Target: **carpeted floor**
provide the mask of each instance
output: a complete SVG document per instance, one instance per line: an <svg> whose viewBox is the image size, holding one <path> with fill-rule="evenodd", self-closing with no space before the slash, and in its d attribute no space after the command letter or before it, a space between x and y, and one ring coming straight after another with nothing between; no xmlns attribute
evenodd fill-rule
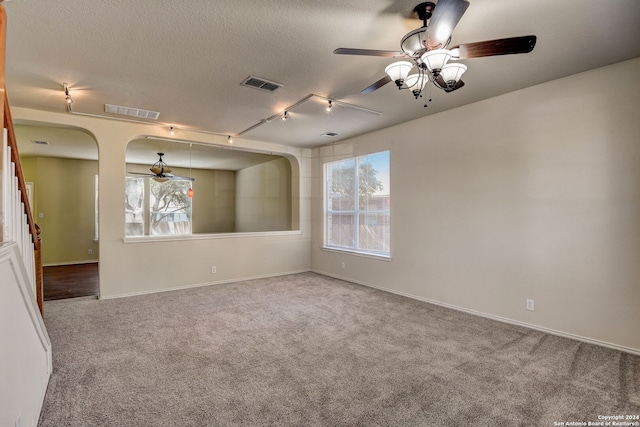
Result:
<svg viewBox="0 0 640 427"><path fill-rule="evenodd" d="M343 426L554 426L560 423L599 421L598 416L640 415L640 357L481 318L311 273L112 300L67 300L46 302L45 321L54 349L54 367L40 420L40 426Z"/></svg>

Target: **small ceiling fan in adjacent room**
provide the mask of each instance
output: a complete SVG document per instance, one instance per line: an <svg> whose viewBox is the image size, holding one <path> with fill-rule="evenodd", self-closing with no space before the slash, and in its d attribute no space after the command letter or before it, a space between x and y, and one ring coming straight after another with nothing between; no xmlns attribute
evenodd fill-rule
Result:
<svg viewBox="0 0 640 427"><path fill-rule="evenodd" d="M151 166L150 170L152 173L127 172L130 174L137 175L141 175L150 177L158 182L163 182L171 180L195 181L195 178L190 177L176 176L171 173L172 169L163 161L162 156L164 156L164 153L158 152L159 160Z"/></svg>
<svg viewBox="0 0 640 427"><path fill-rule="evenodd" d="M410 89L417 100L427 85L431 83L446 92L452 92L464 86L461 76L467 69L465 64L449 61L491 56L527 53L533 51L537 39L535 35L530 35L462 44L449 48L452 32L469 6L469 2L465 0L440 0L436 3L426 2L417 5L412 11L423 22L423 26L406 34L400 42L401 51L342 48L334 50L335 54L375 56L404 59L393 63L385 68L386 76L364 89L360 93L370 93L393 81L399 89Z"/></svg>

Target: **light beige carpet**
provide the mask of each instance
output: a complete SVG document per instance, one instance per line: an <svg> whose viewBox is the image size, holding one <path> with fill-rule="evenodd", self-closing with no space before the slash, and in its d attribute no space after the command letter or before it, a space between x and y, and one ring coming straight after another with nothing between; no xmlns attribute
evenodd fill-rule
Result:
<svg viewBox="0 0 640 427"><path fill-rule="evenodd" d="M554 422L597 422L599 415L640 414L640 357L473 316L311 273L112 300L72 300L47 302L45 320L54 348L54 368L41 416L42 426L339 426L554 426Z"/></svg>

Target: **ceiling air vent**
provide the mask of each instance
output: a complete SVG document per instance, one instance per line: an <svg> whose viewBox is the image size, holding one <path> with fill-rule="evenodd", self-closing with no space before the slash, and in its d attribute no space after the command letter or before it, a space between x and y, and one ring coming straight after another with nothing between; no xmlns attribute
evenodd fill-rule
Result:
<svg viewBox="0 0 640 427"><path fill-rule="evenodd" d="M32 142L37 145L49 145L49 142L42 140L33 140Z"/></svg>
<svg viewBox="0 0 640 427"><path fill-rule="evenodd" d="M159 116L159 112L152 111L136 108L121 106L114 105L110 104L105 104L105 113L132 116L137 118L150 119L157 120Z"/></svg>
<svg viewBox="0 0 640 427"><path fill-rule="evenodd" d="M269 92L273 92L282 86L281 84L277 83L253 76L250 76L241 83L241 85L250 87L262 90Z"/></svg>
<svg viewBox="0 0 640 427"><path fill-rule="evenodd" d="M328 132L322 135L323 136L328 138L332 138L339 135L337 134L339 133L332 132Z"/></svg>

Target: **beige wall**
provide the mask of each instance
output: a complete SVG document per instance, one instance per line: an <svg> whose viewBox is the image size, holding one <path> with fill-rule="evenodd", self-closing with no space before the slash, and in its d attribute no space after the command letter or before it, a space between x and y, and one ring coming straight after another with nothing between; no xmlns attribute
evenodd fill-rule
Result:
<svg viewBox="0 0 640 427"><path fill-rule="evenodd" d="M49 265L96 261L99 257L99 246L95 241L95 176L98 172L98 162L94 161L46 157L21 158L26 182L34 182L34 213L36 222L41 228L43 265ZM38 217L41 213L43 218ZM87 253L91 250L92 254Z"/></svg>
<svg viewBox="0 0 640 427"><path fill-rule="evenodd" d="M285 158L281 158L237 171L236 176L236 185L237 189L236 206L237 220L236 231L243 232L283 230L290 230L292 221L291 174L290 162Z"/></svg>
<svg viewBox="0 0 640 427"><path fill-rule="evenodd" d="M125 161L126 147L129 141L147 136L167 137L166 126L129 123L65 113L52 113L16 107L12 111L14 119L46 124L51 123L84 129L92 135L97 142L99 151L100 270L101 298L129 295L192 286L302 271L310 269L310 185L311 151L239 138L233 143L237 148L284 155L296 164L292 169L292 178L299 210L296 214L297 230L274 233L261 233L253 235L210 235L176 239L124 239L124 189L126 172ZM181 130L177 138L211 145L227 145L226 137ZM211 274L211 266L217 266L217 274Z"/></svg>
<svg viewBox="0 0 640 427"><path fill-rule="evenodd" d="M193 183L194 195L192 203L193 215L192 233L209 233L234 232L236 220L235 203L236 198L235 177L235 171L209 170L193 170L193 177L197 180Z"/></svg>
<svg viewBox="0 0 640 427"><path fill-rule="evenodd" d="M338 145L314 150L312 266L314 270L446 305L640 352L640 169L640 58L493 98L352 139ZM322 250L322 164L336 159L389 149L391 161L392 260L384 261ZM525 311L525 299L535 299L535 311ZM437 93L433 101L451 94Z"/></svg>

